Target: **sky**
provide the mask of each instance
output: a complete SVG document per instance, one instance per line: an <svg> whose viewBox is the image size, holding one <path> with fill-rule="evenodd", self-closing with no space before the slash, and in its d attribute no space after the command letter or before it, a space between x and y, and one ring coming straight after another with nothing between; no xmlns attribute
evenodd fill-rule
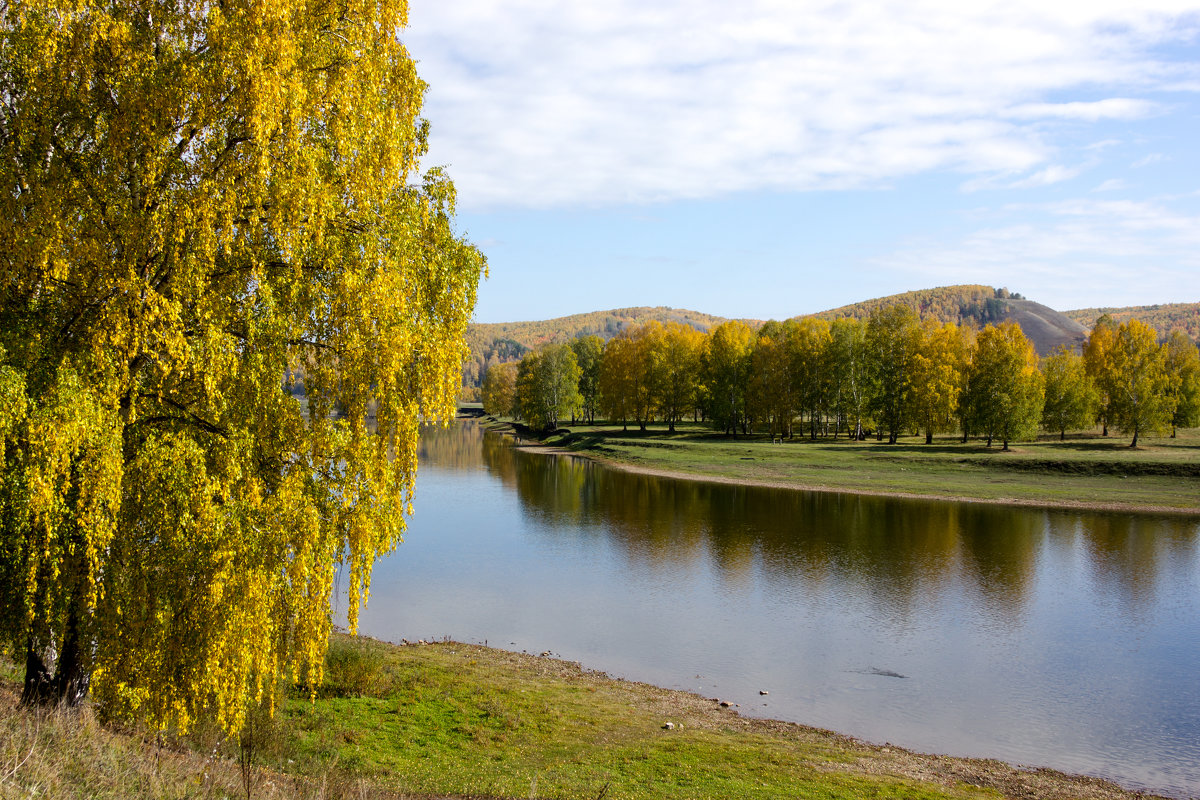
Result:
<svg viewBox="0 0 1200 800"><path fill-rule="evenodd" d="M428 87L423 114L432 125L426 166L444 165L458 189L457 229L488 256L489 277L481 282L475 320L481 322L534 320L629 306L671 306L732 318L783 319L904 291L962 283L1002 286L1057 309L1200 301L1200 0L806 2L802 0L562 0L410 0L410 27L401 35Z"/></svg>

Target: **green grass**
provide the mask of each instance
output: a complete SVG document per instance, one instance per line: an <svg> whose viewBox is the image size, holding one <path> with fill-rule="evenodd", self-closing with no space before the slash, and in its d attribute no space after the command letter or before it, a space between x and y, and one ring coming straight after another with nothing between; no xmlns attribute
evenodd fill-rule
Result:
<svg viewBox="0 0 1200 800"><path fill-rule="evenodd" d="M967 786L961 778L946 772L921 781L906 776L916 756L898 751L890 753L834 735L783 723L745 719L705 698L612 679L564 662L457 643L396 647L367 640L336 637L331 645L329 684L315 704L299 698L288 703L280 724L283 732L273 767L283 769L288 759L317 772L331 764L394 791L496 797L605 798L982 798L1002 796L998 789ZM678 727L665 731L668 720Z"/></svg>
<svg viewBox="0 0 1200 800"><path fill-rule="evenodd" d="M897 444L829 438L813 440L800 436L779 444L764 436L725 437L700 424L683 424L674 435L655 425L647 433L610 426L575 426L545 442L619 464L669 472L747 482L848 491L971 498L1004 502L1010 500L1049 504L1070 503L1127 508L1149 507L1194 512L1200 510L1200 429L1181 430L1176 438L1143 436L1135 450L1124 436L1076 435L1063 442L1054 437L1032 442L1011 444L1008 453L975 440L964 445L955 437L940 437L927 446L923 437L902 437Z"/></svg>
<svg viewBox="0 0 1200 800"><path fill-rule="evenodd" d="M919 755L895 748L871 746L835 734L781 722L745 718L707 698L606 677L567 662L458 643L397 646L337 634L330 643L326 684L313 700L300 691L286 701L274 720L258 720L249 739L254 743L253 797L472 798L771 798L1131 798L1136 795L1100 781L1041 770L1019 770L998 762ZM0 688L0 797L155 797L204 798L246 796L237 762L238 746L211 730L195 730L182 739L124 732L100 726L91 715L39 714L16 708L17 684L5 679Z"/></svg>

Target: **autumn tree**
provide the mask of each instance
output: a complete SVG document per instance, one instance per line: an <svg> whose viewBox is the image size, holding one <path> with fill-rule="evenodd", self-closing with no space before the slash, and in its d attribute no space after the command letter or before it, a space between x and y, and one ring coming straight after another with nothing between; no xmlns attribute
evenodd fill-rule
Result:
<svg viewBox="0 0 1200 800"><path fill-rule="evenodd" d="M1102 435L1107 436L1111 413L1111 398L1115 377L1111 357L1111 352L1115 339L1117 324L1109 315L1105 314L1098 318L1084 346L1082 355L1087 373L1095 383L1099 394L1098 418L1102 426Z"/></svg>
<svg viewBox="0 0 1200 800"><path fill-rule="evenodd" d="M789 335L790 349L793 361L793 377L798 408L808 416L811 439L816 439L822 417L828 412L831 387L831 370L827 360L827 353L831 340L831 328L829 322L813 317L805 317L796 322Z"/></svg>
<svg viewBox="0 0 1200 800"><path fill-rule="evenodd" d="M1181 330L1174 328L1165 343L1166 370L1168 377L1168 404L1171 411L1172 439L1176 434L1176 428L1200 426L1200 351L1192 340Z"/></svg>
<svg viewBox="0 0 1200 800"><path fill-rule="evenodd" d="M1154 330L1137 319L1131 319L1118 326L1109 351L1108 364L1109 413L1112 421L1122 432L1134 434L1130 446L1136 447L1140 433L1162 431L1169 425L1171 415L1168 400L1169 383L1166 360L1166 350L1160 347Z"/></svg>
<svg viewBox="0 0 1200 800"><path fill-rule="evenodd" d="M914 425L925 430L925 444L932 444L934 434L953 430L967 359L966 344L957 326L952 323L939 324L931 318L913 329L912 359L910 368L908 401Z"/></svg>
<svg viewBox="0 0 1200 800"><path fill-rule="evenodd" d="M351 629L369 586L373 559L400 543L416 475L418 424L452 417L483 257L453 231L454 188L440 171L416 175L428 126L418 117L424 86L397 35L408 14L404 0L269 3L113 0L104 4L31 1L0 5L0 423L4 462L0 484L0 628L8 651L25 661L25 702L76 702L92 689L106 715L183 728L204 712L232 732L281 679L315 685L321 678L335 574L343 567ZM376 435L367 430L368 406L376 412Z"/></svg>
<svg viewBox="0 0 1200 800"><path fill-rule="evenodd" d="M751 350L749 361L749 394L746 405L755 419L765 421L770 434L785 437L792 436L793 419L799 411L797 392L796 361L794 348L796 323L792 321L782 322L771 320L762 326Z"/></svg>
<svg viewBox="0 0 1200 800"><path fill-rule="evenodd" d="M560 420L578 409L582 401L578 390L580 371L572 348L565 344L551 344L526 355L518 365L516 383L516 404L521 416L531 428L556 430Z"/></svg>
<svg viewBox="0 0 1200 800"><path fill-rule="evenodd" d="M894 444L909 420L910 408L908 403L910 374L914 352L914 331L919 324L916 312L904 305L893 305L873 312L867 322L866 335L867 355L872 384L870 402L873 413L882 429L887 431L889 443Z"/></svg>
<svg viewBox="0 0 1200 800"><path fill-rule="evenodd" d="M652 320L638 327L624 329L606 344L600 370L601 407L610 419L621 421L627 431L629 418L635 420L643 432L653 418L659 402L664 372L665 345L664 328L661 323Z"/></svg>
<svg viewBox="0 0 1200 800"><path fill-rule="evenodd" d="M866 365L865 322L848 317L836 319L830 325L830 339L826 353L825 362L830 382L830 403L838 417L844 420L848 431L855 439L863 438L863 419L867 412L869 381ZM835 439L838 430L835 426Z"/></svg>
<svg viewBox="0 0 1200 800"><path fill-rule="evenodd" d="M673 322L663 326L661 336L656 343L659 349L654 360L655 376L652 382L655 388L657 397L656 406L661 417L667 421L669 431L674 432L676 423L693 410L696 403L704 341L704 334L689 325Z"/></svg>
<svg viewBox="0 0 1200 800"><path fill-rule="evenodd" d="M627 430L629 418L635 420L643 432L653 416L658 398L658 389L662 374L660 367L663 356L663 325L653 320L644 325L623 330L606 344L600 370L601 407L611 420L621 420Z"/></svg>
<svg viewBox="0 0 1200 800"><path fill-rule="evenodd" d="M1062 346L1043 361L1042 370L1045 379L1044 400L1041 424L1046 431L1060 432L1060 440L1065 439L1066 430L1089 428L1095 423L1100 403L1100 396L1094 381L1087 372L1083 357Z"/></svg>
<svg viewBox="0 0 1200 800"><path fill-rule="evenodd" d="M631 337L633 344L630 380L632 413L641 431L645 431L656 414L665 376L665 327L656 320L652 320L631 331Z"/></svg>
<svg viewBox="0 0 1200 800"><path fill-rule="evenodd" d="M747 393L749 382L751 349L754 338L753 332L745 323L736 320L723 323L710 331L706 339L703 360L703 373L708 392L710 405L709 414L716 425L722 428L726 435L735 434L740 425L745 431Z"/></svg>
<svg viewBox="0 0 1200 800"><path fill-rule="evenodd" d="M481 396L484 412L494 416L515 416L516 404L516 390L517 364L510 362L502 364L492 364L486 370L481 387Z"/></svg>
<svg viewBox="0 0 1200 800"><path fill-rule="evenodd" d="M606 343L600 366L599 380L601 412L612 422L621 421L624 430L628 430L628 421L633 413L636 385L639 381L638 362L638 343L628 331L623 331Z"/></svg>
<svg viewBox="0 0 1200 800"><path fill-rule="evenodd" d="M603 355L604 341L597 335L578 336L571 341L570 345L575 355L580 371L578 390L581 398L581 413L586 422L593 424L599 407L600 391L600 368Z"/></svg>
<svg viewBox="0 0 1200 800"><path fill-rule="evenodd" d="M994 438L1001 439L1005 451L1011 441L1035 438L1043 407L1044 385L1035 350L1016 323L1007 322L997 326L988 325L978 334L971 364L970 390L972 394L973 417L979 433L986 436L989 448Z"/></svg>

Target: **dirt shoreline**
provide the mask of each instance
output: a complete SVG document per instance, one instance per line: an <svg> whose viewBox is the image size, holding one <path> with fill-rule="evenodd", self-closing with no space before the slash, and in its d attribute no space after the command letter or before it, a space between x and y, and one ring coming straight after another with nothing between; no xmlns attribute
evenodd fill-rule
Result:
<svg viewBox="0 0 1200 800"><path fill-rule="evenodd" d="M554 456L564 456L585 459L611 468L642 475L717 484L876 497L967 503L1090 511L1200 517L1200 508L1181 508L1169 506L1139 505L1124 503L1106 503L1066 500L1051 501L1027 498L985 498L961 495L947 495L898 492L803 484L791 482L702 474L632 464L588 452L581 452L543 443L527 444L518 442L514 446L525 452Z"/></svg>

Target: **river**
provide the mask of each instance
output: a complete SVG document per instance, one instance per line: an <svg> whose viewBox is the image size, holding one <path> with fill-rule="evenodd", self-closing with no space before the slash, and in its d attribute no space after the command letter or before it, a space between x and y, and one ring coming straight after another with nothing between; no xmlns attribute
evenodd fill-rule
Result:
<svg viewBox="0 0 1200 800"><path fill-rule="evenodd" d="M741 713L784 719L921 751L984 757L1110 778L1124 785L1182 797L1200 795L1200 523L1193 518L1037 509L761 489L634 475L576 458L528 453L466 421L449 429L424 431L415 507L403 545L375 565L370 600L360 619L361 632L390 641L451 638L560 657L624 677L737 702Z"/></svg>

